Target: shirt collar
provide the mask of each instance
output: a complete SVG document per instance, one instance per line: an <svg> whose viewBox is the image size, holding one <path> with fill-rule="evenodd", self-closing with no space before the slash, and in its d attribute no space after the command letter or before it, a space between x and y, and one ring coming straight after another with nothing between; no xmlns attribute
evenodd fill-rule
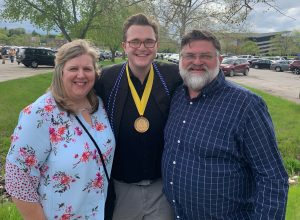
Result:
<svg viewBox="0 0 300 220"><path fill-rule="evenodd" d="M201 94L209 95L220 89L224 84L225 82L225 78L224 73L220 70L216 78L202 89Z"/></svg>
<svg viewBox="0 0 300 220"><path fill-rule="evenodd" d="M146 84L150 71L149 69L149 72L147 74L147 76L146 76L143 84L142 84L138 78L138 77L135 76L130 68L130 67L128 64L129 75L131 79L134 84L138 82L139 83L142 85L144 85Z"/></svg>

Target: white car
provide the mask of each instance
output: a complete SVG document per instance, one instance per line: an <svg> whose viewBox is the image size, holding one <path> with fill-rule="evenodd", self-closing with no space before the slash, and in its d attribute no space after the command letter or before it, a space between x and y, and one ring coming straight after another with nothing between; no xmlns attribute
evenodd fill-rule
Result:
<svg viewBox="0 0 300 220"><path fill-rule="evenodd" d="M179 61L179 54L173 54L169 57L169 61L175 63L177 63L178 65Z"/></svg>

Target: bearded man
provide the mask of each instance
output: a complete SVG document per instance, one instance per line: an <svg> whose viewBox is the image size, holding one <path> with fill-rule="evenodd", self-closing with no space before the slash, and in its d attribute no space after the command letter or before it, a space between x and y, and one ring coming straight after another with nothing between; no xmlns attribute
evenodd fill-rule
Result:
<svg viewBox="0 0 300 220"><path fill-rule="evenodd" d="M224 74L219 67L222 59L220 55L221 47L217 38L210 31L194 30L184 36L181 42L180 61L179 66L184 85L177 89L172 99L169 116L164 132L165 142L162 162L163 182L163 189L174 211L176 219L186 220L217 219L239 220L244 219L284 219L288 192L288 176L284 167L277 145L273 124L266 105L262 98L244 88L225 80Z"/></svg>

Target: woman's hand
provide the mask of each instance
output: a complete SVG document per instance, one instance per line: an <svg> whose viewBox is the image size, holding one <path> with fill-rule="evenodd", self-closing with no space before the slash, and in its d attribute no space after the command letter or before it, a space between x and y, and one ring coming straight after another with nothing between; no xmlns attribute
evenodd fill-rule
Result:
<svg viewBox="0 0 300 220"><path fill-rule="evenodd" d="M47 220L44 214L43 209L40 203L32 202L26 202L13 197L12 198L12 199L24 219L25 220Z"/></svg>

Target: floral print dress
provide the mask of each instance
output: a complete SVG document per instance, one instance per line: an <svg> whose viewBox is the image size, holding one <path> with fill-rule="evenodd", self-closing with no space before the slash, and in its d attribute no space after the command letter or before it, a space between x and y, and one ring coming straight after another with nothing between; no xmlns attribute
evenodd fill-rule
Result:
<svg viewBox="0 0 300 220"><path fill-rule="evenodd" d="M99 220L104 219L104 209L108 183L100 157L96 148L86 133L73 115L59 109L50 92L48 92L23 110L20 115L18 123L11 138L11 146L7 156L6 167L6 189L9 194L21 200L31 202L39 202L42 206L47 219L95 219ZM78 116L98 144L103 156L109 175L111 171L115 147L115 140L101 99L99 99L99 110L91 115L92 125L88 124L84 119L82 115Z"/></svg>

